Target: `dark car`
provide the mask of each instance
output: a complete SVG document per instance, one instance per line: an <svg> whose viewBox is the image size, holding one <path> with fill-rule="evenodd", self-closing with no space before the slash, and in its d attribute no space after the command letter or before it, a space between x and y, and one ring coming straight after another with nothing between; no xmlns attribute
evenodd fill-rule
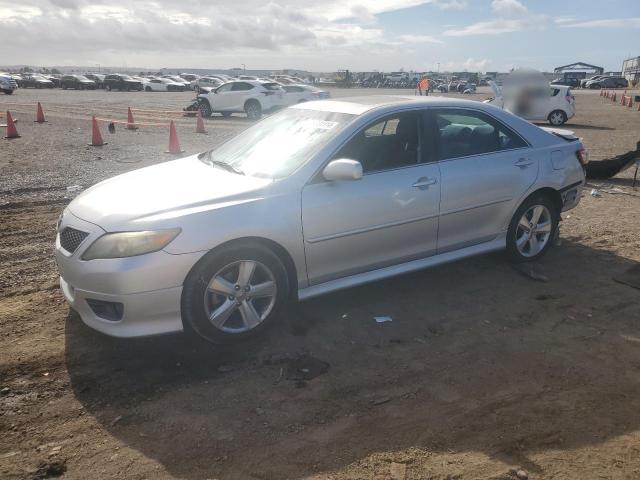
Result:
<svg viewBox="0 0 640 480"><path fill-rule="evenodd" d="M127 91L133 90L138 91L142 91L143 87L142 82L136 80L127 75L115 74L110 74L105 77L104 81L105 89L108 91L114 90Z"/></svg>
<svg viewBox="0 0 640 480"><path fill-rule="evenodd" d="M621 77L605 77L600 79L592 81L587 82L585 86L592 89L613 88L624 88L628 87L628 82L625 78Z"/></svg>
<svg viewBox="0 0 640 480"><path fill-rule="evenodd" d="M576 78L568 78L564 79L557 79L552 81L550 85L559 85L573 87L579 87L580 85L580 80Z"/></svg>
<svg viewBox="0 0 640 480"><path fill-rule="evenodd" d="M606 78L606 75L596 75L585 79L582 79L580 82L580 87L582 88L586 88L586 84L591 81L600 80L598 79Z"/></svg>
<svg viewBox="0 0 640 480"><path fill-rule="evenodd" d="M104 83L105 75L99 74L88 73L84 75L84 76L95 83L97 88L104 88Z"/></svg>
<svg viewBox="0 0 640 480"><path fill-rule="evenodd" d="M21 74L21 80L18 85L22 88L54 88L54 83L50 80L43 76L35 74Z"/></svg>
<svg viewBox="0 0 640 480"><path fill-rule="evenodd" d="M78 90L91 89L96 89L96 85L95 82L82 75L66 75L61 78L61 88L65 89L65 90L70 88Z"/></svg>

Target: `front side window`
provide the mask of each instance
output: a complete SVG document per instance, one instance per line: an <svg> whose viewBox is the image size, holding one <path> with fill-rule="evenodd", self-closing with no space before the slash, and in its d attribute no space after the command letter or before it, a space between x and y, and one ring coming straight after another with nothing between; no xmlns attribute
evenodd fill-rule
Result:
<svg viewBox="0 0 640 480"><path fill-rule="evenodd" d="M434 114L438 144L438 158L442 160L484 154L528 146L523 139L510 129L496 120L481 112L463 109L435 109Z"/></svg>
<svg viewBox="0 0 640 480"><path fill-rule="evenodd" d="M252 89L253 87L254 86L245 82L234 82L232 86L232 91L247 91Z"/></svg>
<svg viewBox="0 0 640 480"><path fill-rule="evenodd" d="M232 83L226 83L228 84L223 84L223 85L216 89L216 93L221 93L225 92L230 91L233 85Z"/></svg>
<svg viewBox="0 0 640 480"><path fill-rule="evenodd" d="M420 152L419 115L414 112L406 112L387 117L376 121L359 132L343 147L339 151L333 158L347 158L361 162L364 173L380 171L410 166L419 163Z"/></svg>

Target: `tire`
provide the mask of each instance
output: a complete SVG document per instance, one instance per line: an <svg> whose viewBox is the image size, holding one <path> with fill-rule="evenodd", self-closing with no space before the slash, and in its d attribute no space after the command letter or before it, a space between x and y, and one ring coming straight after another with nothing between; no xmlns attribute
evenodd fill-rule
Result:
<svg viewBox="0 0 640 480"><path fill-rule="evenodd" d="M204 99L200 101L198 101L199 108L201 113L203 117L211 117L212 113L213 113L210 105L208 101L209 100Z"/></svg>
<svg viewBox="0 0 640 480"><path fill-rule="evenodd" d="M565 112L561 110L555 110L550 113L548 117L548 121L551 125L555 126L559 126L564 124L567 120L567 116Z"/></svg>
<svg viewBox="0 0 640 480"><path fill-rule="evenodd" d="M222 116L226 118L229 118L232 114L232 112L228 112L224 111L226 112L221 112Z"/></svg>
<svg viewBox="0 0 640 480"><path fill-rule="evenodd" d="M262 245L250 242L244 242L223 247L216 251L212 251L196 264L185 280L181 304L183 322L204 339L217 344L239 341L260 333L274 322L280 309L286 302L289 290L289 283L285 268L277 255ZM257 292L256 286L260 286L261 290L265 295L257 298L251 298L251 292ZM248 284L243 278L242 271L249 280Z"/></svg>
<svg viewBox="0 0 640 480"><path fill-rule="evenodd" d="M147 86L146 88L145 86L145 90L146 92L150 92L152 91L151 87Z"/></svg>
<svg viewBox="0 0 640 480"><path fill-rule="evenodd" d="M244 109L247 116L251 120L259 120L262 115L262 108L260 103L256 100L250 100L245 103Z"/></svg>
<svg viewBox="0 0 640 480"><path fill-rule="evenodd" d="M537 260L545 254L554 243L554 237L557 230L560 217L560 213L554 201L547 195L537 194L527 198L518 209L511 220L507 234L507 254L512 262L528 262ZM533 225L533 235L529 234Z"/></svg>

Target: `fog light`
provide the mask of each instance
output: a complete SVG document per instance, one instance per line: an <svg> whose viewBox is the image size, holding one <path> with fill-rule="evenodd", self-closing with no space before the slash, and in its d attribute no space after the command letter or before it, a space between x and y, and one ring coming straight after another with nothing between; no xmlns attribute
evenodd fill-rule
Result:
<svg viewBox="0 0 640 480"><path fill-rule="evenodd" d="M110 321L118 321L122 319L124 308L123 304L118 302L111 302L93 299L86 299L87 303L97 317Z"/></svg>

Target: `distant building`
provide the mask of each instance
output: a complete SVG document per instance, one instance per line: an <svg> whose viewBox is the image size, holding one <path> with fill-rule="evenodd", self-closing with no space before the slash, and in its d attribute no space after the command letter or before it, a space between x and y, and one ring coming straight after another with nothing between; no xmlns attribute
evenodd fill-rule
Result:
<svg viewBox="0 0 640 480"><path fill-rule="evenodd" d="M559 78L563 80L574 79L584 79L588 76L604 74L604 68L582 62L577 62L572 64L562 66L554 68L554 73L558 79Z"/></svg>
<svg viewBox="0 0 640 480"><path fill-rule="evenodd" d="M640 56L632 58L623 61L622 74L631 84L637 83L636 84L640 83Z"/></svg>

